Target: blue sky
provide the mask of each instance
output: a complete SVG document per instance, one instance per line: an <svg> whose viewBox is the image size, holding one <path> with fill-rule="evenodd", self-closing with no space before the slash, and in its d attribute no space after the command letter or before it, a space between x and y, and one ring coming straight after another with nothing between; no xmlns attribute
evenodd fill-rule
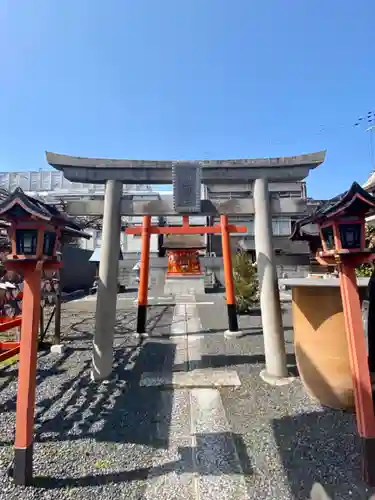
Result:
<svg viewBox="0 0 375 500"><path fill-rule="evenodd" d="M353 179L363 183L372 168L369 150L370 134L353 126L357 118L375 109L375 53L374 34L375 0L149 0L2 0L0 7L1 76L0 81L0 171L47 168L43 151L48 150L75 155L146 159L192 159L258 157L292 155L324 149L328 150L326 162L312 173L308 180L309 195L318 198L330 197L346 189Z"/></svg>

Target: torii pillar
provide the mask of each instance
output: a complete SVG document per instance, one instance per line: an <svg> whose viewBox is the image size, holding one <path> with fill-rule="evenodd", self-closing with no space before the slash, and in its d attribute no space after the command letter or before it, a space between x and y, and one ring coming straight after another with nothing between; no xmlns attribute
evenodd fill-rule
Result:
<svg viewBox="0 0 375 500"><path fill-rule="evenodd" d="M272 218L270 204L270 197L267 178L255 179L254 187L255 229L255 238L256 256L260 290L260 303L265 355L266 369L261 374L263 379L272 384L280 384L284 378L286 384L288 376L280 300L273 245Z"/></svg>
<svg viewBox="0 0 375 500"><path fill-rule="evenodd" d="M91 376L93 380L102 380L107 379L111 375L113 367L113 354L114 332L116 317L117 290L118 286L117 279L118 275L121 223L120 205L123 185L122 182L115 180L108 180L106 183L104 203L102 237L102 245L100 254L99 275L96 308L96 320L93 344L93 364Z"/></svg>

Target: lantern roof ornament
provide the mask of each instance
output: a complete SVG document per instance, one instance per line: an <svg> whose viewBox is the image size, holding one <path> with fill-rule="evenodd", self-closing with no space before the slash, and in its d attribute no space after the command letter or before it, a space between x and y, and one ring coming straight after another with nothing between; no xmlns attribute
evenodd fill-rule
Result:
<svg viewBox="0 0 375 500"><path fill-rule="evenodd" d="M289 239L296 240L303 240L308 241L317 237L302 230L302 227L313 223L322 224L333 218L356 216L359 217L365 217L370 213L375 211L375 197L370 194L355 181L347 191L318 206L314 213L296 222L292 233Z"/></svg>
<svg viewBox="0 0 375 500"><path fill-rule="evenodd" d="M57 253L59 244L64 242L60 238L64 236L90 239L91 235L82 232L80 226L67 215L61 212L55 207L25 194L21 188L18 188L0 203L0 228L6 228L10 250L7 259L6 264L9 269L17 270L36 265L51 269L62 267Z"/></svg>
<svg viewBox="0 0 375 500"><path fill-rule="evenodd" d="M25 194L21 188L17 188L14 192L10 194L7 198L0 203L0 218L9 222L27 216L58 226L65 232L69 234L81 237L89 237L91 236L82 232L80 226L66 215L53 206Z"/></svg>

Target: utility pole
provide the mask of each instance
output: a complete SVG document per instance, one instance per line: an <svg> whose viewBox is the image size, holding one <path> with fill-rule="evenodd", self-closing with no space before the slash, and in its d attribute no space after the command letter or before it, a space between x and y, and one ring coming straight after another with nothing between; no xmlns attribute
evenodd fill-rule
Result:
<svg viewBox="0 0 375 500"><path fill-rule="evenodd" d="M373 139L375 128L375 124L366 128L366 132L369 132L369 138L370 156L372 169L375 170L374 155L374 144Z"/></svg>
<svg viewBox="0 0 375 500"><path fill-rule="evenodd" d="M366 132L369 132L369 147L371 166L372 171L375 171L374 143L374 139L373 135L375 130L375 111L369 111L366 115L359 117L353 127L360 128L365 128Z"/></svg>

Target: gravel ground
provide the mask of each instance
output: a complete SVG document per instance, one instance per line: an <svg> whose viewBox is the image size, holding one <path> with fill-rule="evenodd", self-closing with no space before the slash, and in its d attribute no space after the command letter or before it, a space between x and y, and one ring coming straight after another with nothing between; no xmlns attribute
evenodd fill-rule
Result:
<svg viewBox="0 0 375 500"><path fill-rule="evenodd" d="M202 342L202 366L220 367L225 366L238 372L242 385L238 388L221 388L221 394L226 412L236 441L238 453L246 476L250 498L263 499L308 499L314 481L320 482L333 499L368 499L375 490L369 490L361 478L360 446L353 415L349 413L325 408L318 404L306 394L299 379L284 387L272 387L264 383L258 375L264 367L264 353L259 316L240 317L241 328L247 335L240 339L224 340L222 333L226 309L215 304L214 315L210 306L199 306L203 327L212 331ZM290 370L295 373L290 305L284 303L283 319Z"/></svg>
<svg viewBox="0 0 375 500"><path fill-rule="evenodd" d="M167 341L150 338L142 342L134 336L136 307L123 304L117 318L115 345L115 370L118 380L99 385L90 382L91 350L91 337L94 326L95 301L65 304L62 323L69 340L67 350L63 356L41 353L39 358L34 465L34 488L15 487L5 472L13 455L14 425L15 419L16 365L0 372L0 500L31 499L146 499L158 498L160 485L172 481L168 499L190 499L189 493L176 490L176 483L167 472L177 475L186 470L192 472L187 428L186 393L139 387L138 382L142 373L172 369L175 346ZM259 316L242 317L239 324L246 335L240 339L224 340L223 333L227 327L226 309L223 296L205 295L206 304L197 305L202 325L207 334L201 341L201 367L227 368L236 370L241 380L241 387L219 389L231 431L226 438L233 437L245 476L250 498L283 500L308 499L314 481L321 482L333 499L368 499L372 493L360 479L360 454L353 414L324 409L306 395L298 379L288 386L274 388L262 382L258 373L265 366ZM172 304L150 308L148 330L157 336L169 333L172 320ZM290 304L284 303L284 322L289 363L292 371L294 364ZM172 419L178 423L176 427L171 426Z"/></svg>
<svg viewBox="0 0 375 500"><path fill-rule="evenodd" d="M73 307L66 306L62 323L69 334L68 350L61 356L43 353L39 356L34 459L35 487L25 488L15 487L7 476L6 470L13 456L12 448L14 439L16 379L17 366L10 367L1 373L0 384L0 499L52 499L85 498L118 499L122 498L137 499L142 497L147 484L145 480L153 463L153 457L159 448L168 448L168 418L158 419L161 408L160 392L156 389L138 388L137 381L143 371L152 371L157 366L164 365L167 369L173 359L173 347L169 344L150 341L141 342L130 333L135 331L135 309L122 310L118 315L115 344L115 370L118 380L105 384L97 385L90 381L91 349L91 337L94 324L94 315L90 308L76 303ZM173 310L169 307L154 307L150 312L148 322L150 331L161 333L170 328Z"/></svg>

